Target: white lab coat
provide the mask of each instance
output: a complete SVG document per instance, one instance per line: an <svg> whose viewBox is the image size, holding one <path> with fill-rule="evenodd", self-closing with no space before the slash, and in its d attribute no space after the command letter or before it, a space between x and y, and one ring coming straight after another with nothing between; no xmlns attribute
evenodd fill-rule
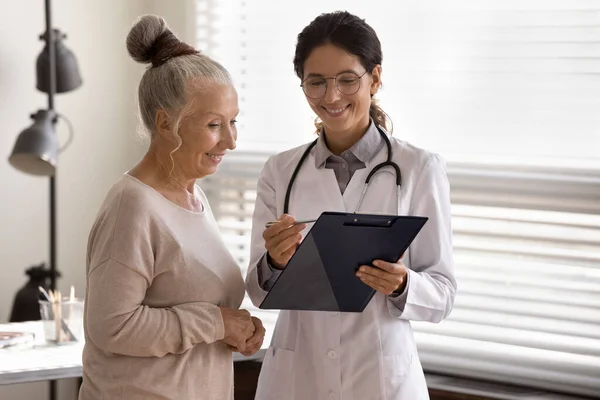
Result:
<svg viewBox="0 0 600 400"><path fill-rule="evenodd" d="M421 400L429 397L409 320L438 322L448 316L452 309L456 290L453 268L449 189L444 161L438 156L391 137L394 161L399 165L402 175L402 189L398 205L394 173L379 173L374 176L358 212L425 216L430 217L402 260L409 269L407 301L402 312L383 294L378 291L362 313L313 312L307 311L280 311L272 342L266 353L258 383L256 400L307 400L334 399L345 400ZM298 219L314 219L324 211L354 212L367 175L376 164L385 161L387 153L384 146L365 167L355 172L342 196L333 170L315 167L314 151L305 161L292 190L289 214ZM247 291L257 307L267 294L258 284L257 264L265 252L262 234L266 222L277 218L282 214L286 189L292 173L307 144L271 157L264 166L258 184L252 235L251 262L246 280Z"/></svg>

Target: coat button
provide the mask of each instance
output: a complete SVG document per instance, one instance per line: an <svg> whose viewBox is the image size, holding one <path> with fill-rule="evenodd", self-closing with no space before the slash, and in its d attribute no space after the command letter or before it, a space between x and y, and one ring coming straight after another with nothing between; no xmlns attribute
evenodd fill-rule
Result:
<svg viewBox="0 0 600 400"><path fill-rule="evenodd" d="M331 359L335 359L337 356L337 352L334 350L329 350L327 354L327 356Z"/></svg>

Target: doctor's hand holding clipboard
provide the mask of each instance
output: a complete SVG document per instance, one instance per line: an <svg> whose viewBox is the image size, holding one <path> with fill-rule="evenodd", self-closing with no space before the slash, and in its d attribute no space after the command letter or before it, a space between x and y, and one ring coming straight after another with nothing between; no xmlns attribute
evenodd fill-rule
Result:
<svg viewBox="0 0 600 400"><path fill-rule="evenodd" d="M300 244L302 240L302 231L306 228L307 224L302 221L296 221L292 216L284 214L277 221L273 221L267 224L263 236L268 254L268 261L272 267L280 270L284 269ZM393 262L382 260L373 260L373 266L365 265L361 265L358 269L356 275L361 281L375 290L389 296L395 292L399 293L403 292L406 284L407 276L407 268L402 262L403 255L397 262Z"/></svg>

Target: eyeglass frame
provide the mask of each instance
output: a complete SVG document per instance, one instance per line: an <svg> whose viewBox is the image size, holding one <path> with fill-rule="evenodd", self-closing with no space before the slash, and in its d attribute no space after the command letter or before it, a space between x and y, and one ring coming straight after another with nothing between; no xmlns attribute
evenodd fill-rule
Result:
<svg viewBox="0 0 600 400"><path fill-rule="evenodd" d="M320 96L316 97L312 97L307 94L304 87L304 83L309 79L311 79L310 77L303 80L300 86L302 89L304 94L309 98L314 99L318 99L323 97L326 95L328 87L328 80L333 79L336 90L337 90L344 95L348 95L348 96L352 95L356 93L360 90L362 77L370 71L366 70L360 75L353 71L347 71L341 72L334 77L322 77L326 84L324 93ZM337 79L340 75L347 74L351 74L349 73L356 75L358 79L358 87L356 91L350 94L344 93L340 90L337 84Z"/></svg>

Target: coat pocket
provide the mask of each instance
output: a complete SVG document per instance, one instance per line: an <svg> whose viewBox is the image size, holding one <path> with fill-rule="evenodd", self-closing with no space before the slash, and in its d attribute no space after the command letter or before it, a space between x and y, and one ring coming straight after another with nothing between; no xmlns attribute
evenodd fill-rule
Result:
<svg viewBox="0 0 600 400"><path fill-rule="evenodd" d="M294 352L290 350L270 347L266 351L258 381L255 400L279 400L283 399L290 400L294 400L294 380L293 378L294 374L293 370L294 366Z"/></svg>
<svg viewBox="0 0 600 400"><path fill-rule="evenodd" d="M411 366L412 360L413 362L414 353L412 352L408 354L388 355L383 357L383 373L387 393L396 391L403 382L405 377Z"/></svg>

